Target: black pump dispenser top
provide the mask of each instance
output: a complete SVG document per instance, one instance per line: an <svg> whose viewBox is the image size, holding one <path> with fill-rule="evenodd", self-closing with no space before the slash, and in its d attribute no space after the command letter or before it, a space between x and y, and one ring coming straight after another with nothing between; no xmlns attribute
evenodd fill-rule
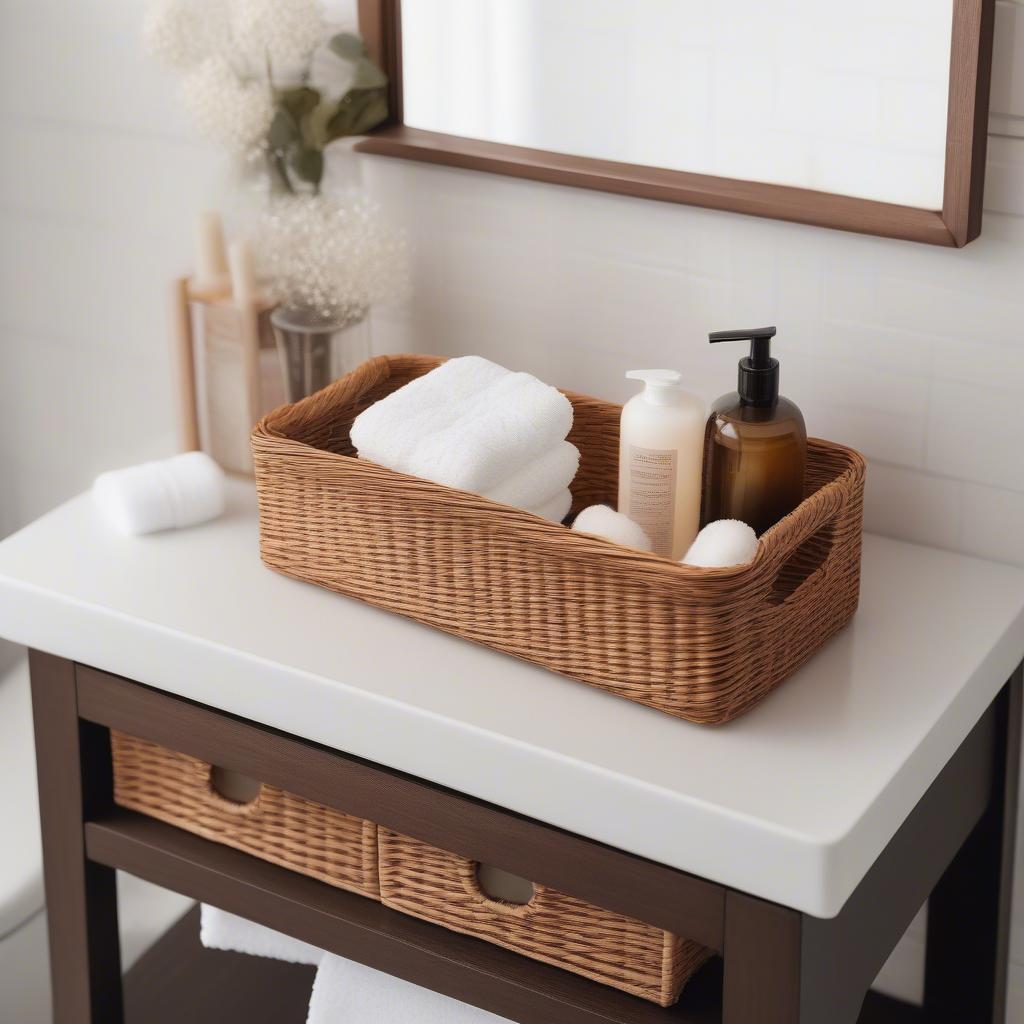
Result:
<svg viewBox="0 0 1024 1024"><path fill-rule="evenodd" d="M751 341L750 354L739 361L737 390L743 403L760 406L771 406L777 401L779 393L779 361L770 355L771 340L776 334L776 326L756 329L713 332L709 336L709 343L732 341Z"/></svg>

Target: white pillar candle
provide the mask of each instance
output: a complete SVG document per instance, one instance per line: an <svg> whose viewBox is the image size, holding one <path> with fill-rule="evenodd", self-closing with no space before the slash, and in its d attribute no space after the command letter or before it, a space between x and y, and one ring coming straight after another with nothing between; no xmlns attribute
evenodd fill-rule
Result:
<svg viewBox="0 0 1024 1024"><path fill-rule="evenodd" d="M243 308L253 304L257 296L257 283L252 245L248 239L241 239L231 244L228 253L232 294L233 299L236 305Z"/></svg>
<svg viewBox="0 0 1024 1024"><path fill-rule="evenodd" d="M196 270L194 281L196 289L203 291L223 289L226 285L228 270L223 229L219 214L214 211L205 211L198 216L195 227L195 248Z"/></svg>

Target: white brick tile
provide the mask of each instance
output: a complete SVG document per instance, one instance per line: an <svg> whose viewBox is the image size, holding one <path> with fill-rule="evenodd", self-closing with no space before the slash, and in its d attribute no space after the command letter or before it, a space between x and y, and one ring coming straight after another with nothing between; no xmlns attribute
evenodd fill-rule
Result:
<svg viewBox="0 0 1024 1024"><path fill-rule="evenodd" d="M1024 118L1024 61L1020 58L1024 51L1024 7L1016 0L997 0L990 107L994 114L1008 114Z"/></svg>
<svg viewBox="0 0 1024 1024"><path fill-rule="evenodd" d="M967 343L942 338L933 344L934 354L933 372L936 378L985 387L1019 396L1024 388L1024 346L1014 332L995 332L981 339Z"/></svg>
<svg viewBox="0 0 1024 1024"><path fill-rule="evenodd" d="M965 484L962 524L958 547L967 553L990 559L1024 565L1024 493L969 484Z"/></svg>
<svg viewBox="0 0 1024 1024"><path fill-rule="evenodd" d="M865 529L888 536L944 548L955 549L960 535L963 484L959 481L930 476L919 472L872 461L868 467L865 492Z"/></svg>
<svg viewBox="0 0 1024 1024"><path fill-rule="evenodd" d="M0 32L0 115L130 129L151 134L188 135L188 128L176 96L177 75L143 55L140 39L145 4L129 0L114 0L109 4L91 0L67 4L52 0L6 0L2 11L3 28Z"/></svg>
<svg viewBox="0 0 1024 1024"><path fill-rule="evenodd" d="M858 265L833 268L826 263L823 281L823 315L828 320L863 324L866 332L878 327L879 281L879 271L875 267Z"/></svg>
<svg viewBox="0 0 1024 1024"><path fill-rule="evenodd" d="M810 434L850 445L869 457L903 465L920 467L923 463L928 403L928 381L915 377L902 377L848 360L844 361L805 355L801 352L790 354L782 366L782 392L795 401L803 411Z"/></svg>
<svg viewBox="0 0 1024 1024"><path fill-rule="evenodd" d="M987 210L1024 216L1024 138L1006 138L993 136L989 138L986 169L985 206ZM1020 134L1024 136L1024 117L1020 121Z"/></svg>
<svg viewBox="0 0 1024 1024"><path fill-rule="evenodd" d="M189 223L198 209L225 204L225 192L233 180L222 156L189 140L166 139L116 130L103 130L18 120L4 125L5 144L18 158L0 161L0 206L10 211L43 215L49 219L63 217L74 221L165 232L168 224Z"/></svg>
<svg viewBox="0 0 1024 1024"><path fill-rule="evenodd" d="M706 333L718 323L728 305L728 285L715 280L648 267L589 258L576 257L557 262L559 279L549 312L563 332L568 324L573 324L578 338L585 338L595 346L624 353L668 344L678 351L695 346L706 348Z"/></svg>
<svg viewBox="0 0 1024 1024"><path fill-rule="evenodd" d="M916 332L892 329L855 321L826 318L817 322L813 331L809 335L799 334L789 345L778 350L780 359L786 351L796 351L820 357L833 357L841 362L853 361L886 373L912 377L926 377L931 369L935 345L934 339ZM788 328L785 337L790 337Z"/></svg>
<svg viewBox="0 0 1024 1024"><path fill-rule="evenodd" d="M13 466L18 486L16 516L23 523L85 488L99 471L173 453L176 433L169 359L137 357L85 347L66 347L37 336L7 337L0 347L0 380L19 382L16 388L8 389L0 406L0 457Z"/></svg>
<svg viewBox="0 0 1024 1024"><path fill-rule="evenodd" d="M714 211L691 209L686 211L675 205L601 194L585 190L560 188L551 190L556 201L543 208L543 216L551 227L550 242L558 248L648 266L718 278L728 276L732 250L729 232L722 230Z"/></svg>
<svg viewBox="0 0 1024 1024"><path fill-rule="evenodd" d="M880 279L878 314L887 325L904 330L919 332L953 340L960 344L971 345L994 333L1004 333L1015 329L1015 325L1024 322L1024 297L1019 288L998 289L993 283L984 289L972 289L965 279L957 287L944 283L885 277Z"/></svg>
<svg viewBox="0 0 1024 1024"><path fill-rule="evenodd" d="M189 265L190 223L168 223L160 234L137 228L129 217L119 228L27 215L5 215L0 232L0 325L16 332L62 338L71 347L93 346L137 353L165 352L169 343L170 281Z"/></svg>
<svg viewBox="0 0 1024 1024"><path fill-rule="evenodd" d="M420 232L432 243L435 237L443 238L450 231L473 230L486 237L542 241L551 235L546 213L552 190L524 180L426 164L414 164L389 158L359 155L365 186L393 216Z"/></svg>
<svg viewBox="0 0 1024 1024"><path fill-rule="evenodd" d="M937 380L932 384L931 403L928 424L926 467L933 472L967 481L1024 492L1024 449L1021 444L1019 395L982 387Z"/></svg>

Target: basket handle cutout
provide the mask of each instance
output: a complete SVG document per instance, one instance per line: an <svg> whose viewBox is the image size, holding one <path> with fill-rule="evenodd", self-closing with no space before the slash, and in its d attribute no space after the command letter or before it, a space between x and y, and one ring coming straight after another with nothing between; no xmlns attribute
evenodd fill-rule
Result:
<svg viewBox="0 0 1024 1024"><path fill-rule="evenodd" d="M772 586L768 599L770 605L780 605L794 597L814 574L824 565L832 551L835 541L836 525L833 518L796 547L779 569Z"/></svg>
<svg viewBox="0 0 1024 1024"><path fill-rule="evenodd" d="M239 772L213 765L210 769L209 780L211 791L226 802L239 808L255 807L262 793L262 783L255 779Z"/></svg>
<svg viewBox="0 0 1024 1024"><path fill-rule="evenodd" d="M489 902L508 907L522 908L528 906L536 897L537 887L527 879L492 865L480 863L475 866L475 883L481 895Z"/></svg>

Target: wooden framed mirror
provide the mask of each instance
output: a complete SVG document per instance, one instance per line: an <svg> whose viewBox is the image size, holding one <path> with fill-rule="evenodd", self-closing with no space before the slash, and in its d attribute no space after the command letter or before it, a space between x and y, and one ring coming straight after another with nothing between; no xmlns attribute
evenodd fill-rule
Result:
<svg viewBox="0 0 1024 1024"><path fill-rule="evenodd" d="M371 54L390 75L390 120L356 147L366 152L938 245L963 246L980 234L995 0L875 0L839 6L828 0L631 0L359 0L360 30Z"/></svg>

